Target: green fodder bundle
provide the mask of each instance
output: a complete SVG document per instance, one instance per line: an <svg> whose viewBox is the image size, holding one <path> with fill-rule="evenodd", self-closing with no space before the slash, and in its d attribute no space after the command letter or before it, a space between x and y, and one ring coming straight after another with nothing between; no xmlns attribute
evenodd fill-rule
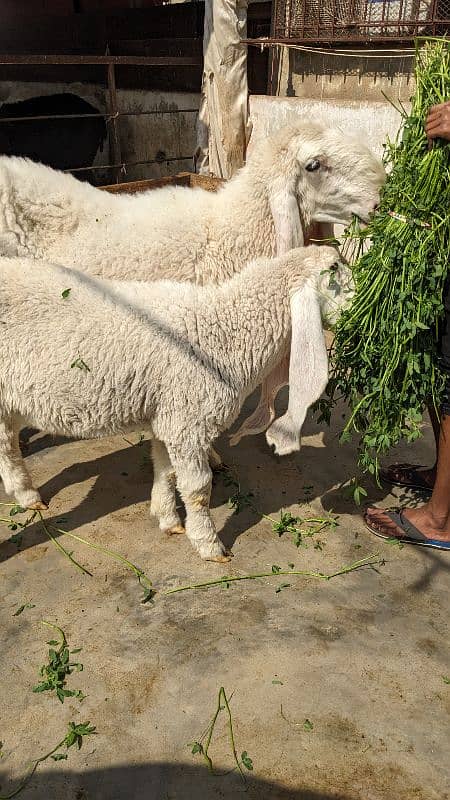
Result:
<svg viewBox="0 0 450 800"><path fill-rule="evenodd" d="M379 209L366 229L358 234L363 242L371 239L371 247L359 259L353 269L356 291L350 307L341 316L336 329L334 361L329 389L330 398L341 395L349 402L350 416L341 437L346 441L354 430L360 435L359 465L363 470L378 475L379 456L402 439L413 441L419 436L424 408L430 401L437 404L443 387L443 378L437 359L438 330L443 314L442 294L449 269L450 249L450 143L437 139L429 150L424 130L427 113L430 107L450 99L450 41L438 39L417 47L415 68L416 86L410 115L404 115L397 143L387 145L385 158L389 173L382 195ZM328 407L326 402L321 404L323 412Z"/></svg>

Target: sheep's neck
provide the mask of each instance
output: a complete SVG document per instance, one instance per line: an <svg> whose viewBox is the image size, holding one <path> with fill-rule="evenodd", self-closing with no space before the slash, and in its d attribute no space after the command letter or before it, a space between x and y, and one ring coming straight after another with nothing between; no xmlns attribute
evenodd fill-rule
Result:
<svg viewBox="0 0 450 800"><path fill-rule="evenodd" d="M233 385L241 392L248 394L259 384L278 362L285 351L291 328L289 293L285 276L268 266L263 272L251 269L236 279L218 295L216 304L204 309L202 322L199 326L199 349L215 363L216 368L228 383ZM201 330L206 331L203 338Z"/></svg>
<svg viewBox="0 0 450 800"><path fill-rule="evenodd" d="M211 268L217 273L217 248L222 249L221 260L226 277L230 277L253 259L260 257L273 257L276 253L276 245L275 230L270 208L268 195L265 185L255 184L253 176L245 170L230 181L218 197L214 222L215 228L211 244Z"/></svg>

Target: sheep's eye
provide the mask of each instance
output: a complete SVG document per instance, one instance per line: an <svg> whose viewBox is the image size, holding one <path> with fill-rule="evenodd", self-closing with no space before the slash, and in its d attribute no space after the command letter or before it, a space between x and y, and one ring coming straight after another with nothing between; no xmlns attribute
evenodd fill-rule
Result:
<svg viewBox="0 0 450 800"><path fill-rule="evenodd" d="M312 159L305 165L305 169L310 172L312 172L317 171L320 167L321 166L320 161L316 159Z"/></svg>

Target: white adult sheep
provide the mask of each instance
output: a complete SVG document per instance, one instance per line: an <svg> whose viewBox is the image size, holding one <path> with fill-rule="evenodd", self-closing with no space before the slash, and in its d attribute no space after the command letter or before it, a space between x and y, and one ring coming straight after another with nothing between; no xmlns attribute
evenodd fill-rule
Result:
<svg viewBox="0 0 450 800"><path fill-rule="evenodd" d="M135 195L110 194L78 181L73 177L21 158L0 157L0 255L33 257L79 268L92 275L125 280L153 280L168 278L200 284L223 282L256 257L279 255L305 243L305 234L312 222L329 224L347 223L355 213L365 221L375 207L385 175L381 162L373 155L362 139L312 121L292 123L256 146L246 166L217 193L183 187L171 187ZM284 358L263 384L261 400L257 408L233 439L234 444L244 434L260 432L273 417L276 391L287 382L288 359Z"/></svg>
<svg viewBox="0 0 450 800"><path fill-rule="evenodd" d="M348 277L346 268L340 266L331 281L329 272L338 257L334 248L313 246L294 250L274 260L258 260L220 287L202 287L166 281L151 283L104 281L64 267L22 259L0 259L0 473L7 491L24 507L42 508L41 498L32 484L19 450L18 435L22 425L30 425L51 433L90 438L147 424L153 440L155 473L150 511L158 516L161 529L170 532L183 532L174 497L175 478L186 508L186 534L203 559L223 561L230 557L217 535L209 511L211 480L208 452L215 439L235 420L245 399L274 367L291 340L289 411L269 428L266 438L283 454L300 448L300 430L308 406L319 397L327 381L327 358L321 315L335 312ZM61 296L70 285L70 296Z"/></svg>
<svg viewBox="0 0 450 800"><path fill-rule="evenodd" d="M169 187L133 195L108 193L40 164L16 157L0 157L0 255L32 257L82 269L92 275L125 280L155 280L166 278L203 284L223 282L255 257L280 254L304 243L304 233L311 223L347 223L355 213L365 221L375 207L385 175L382 165L361 139L345 134L339 130L308 121L287 127L256 146L246 166L215 194L199 188Z"/></svg>

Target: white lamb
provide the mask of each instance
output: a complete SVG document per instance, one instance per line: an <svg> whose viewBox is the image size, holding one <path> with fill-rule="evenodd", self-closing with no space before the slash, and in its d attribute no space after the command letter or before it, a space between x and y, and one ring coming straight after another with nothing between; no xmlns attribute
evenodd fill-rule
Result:
<svg viewBox="0 0 450 800"><path fill-rule="evenodd" d="M183 532L175 501L175 478L186 508L186 534L203 559L223 561L230 557L216 534L209 510L211 477L207 454L214 441L236 418L245 399L275 366L291 340L289 411L266 432L269 443L276 442L281 453L300 449L300 430L309 405L319 397L327 381L327 356L322 327L322 315L336 313L336 308L345 298L340 289L347 287L347 269L341 266L331 272L338 256L333 248L313 246L294 250L274 260L257 260L224 285L202 287L165 281L155 283L104 281L64 267L22 259L0 259L0 473L6 489L24 507L43 508L41 498L33 485L20 454L18 435L23 424L70 437L90 438L147 425L153 438L155 474L150 507L162 530L172 533ZM70 295L63 297L64 290L70 286Z"/></svg>
<svg viewBox="0 0 450 800"><path fill-rule="evenodd" d="M125 280L154 280L165 278L202 284L223 282L256 257L279 255L305 243L305 235L311 223L347 223L354 213L365 221L376 206L385 174L382 165L361 139L312 121L292 123L256 146L246 166L217 193L183 187L171 187L135 195L110 194L78 181L73 177L21 158L0 157L0 255L27 256L75 267L92 275ZM263 385L261 400L256 410L233 437L234 444L244 435L261 431L273 418L276 391L287 382L288 357L284 357Z"/></svg>

